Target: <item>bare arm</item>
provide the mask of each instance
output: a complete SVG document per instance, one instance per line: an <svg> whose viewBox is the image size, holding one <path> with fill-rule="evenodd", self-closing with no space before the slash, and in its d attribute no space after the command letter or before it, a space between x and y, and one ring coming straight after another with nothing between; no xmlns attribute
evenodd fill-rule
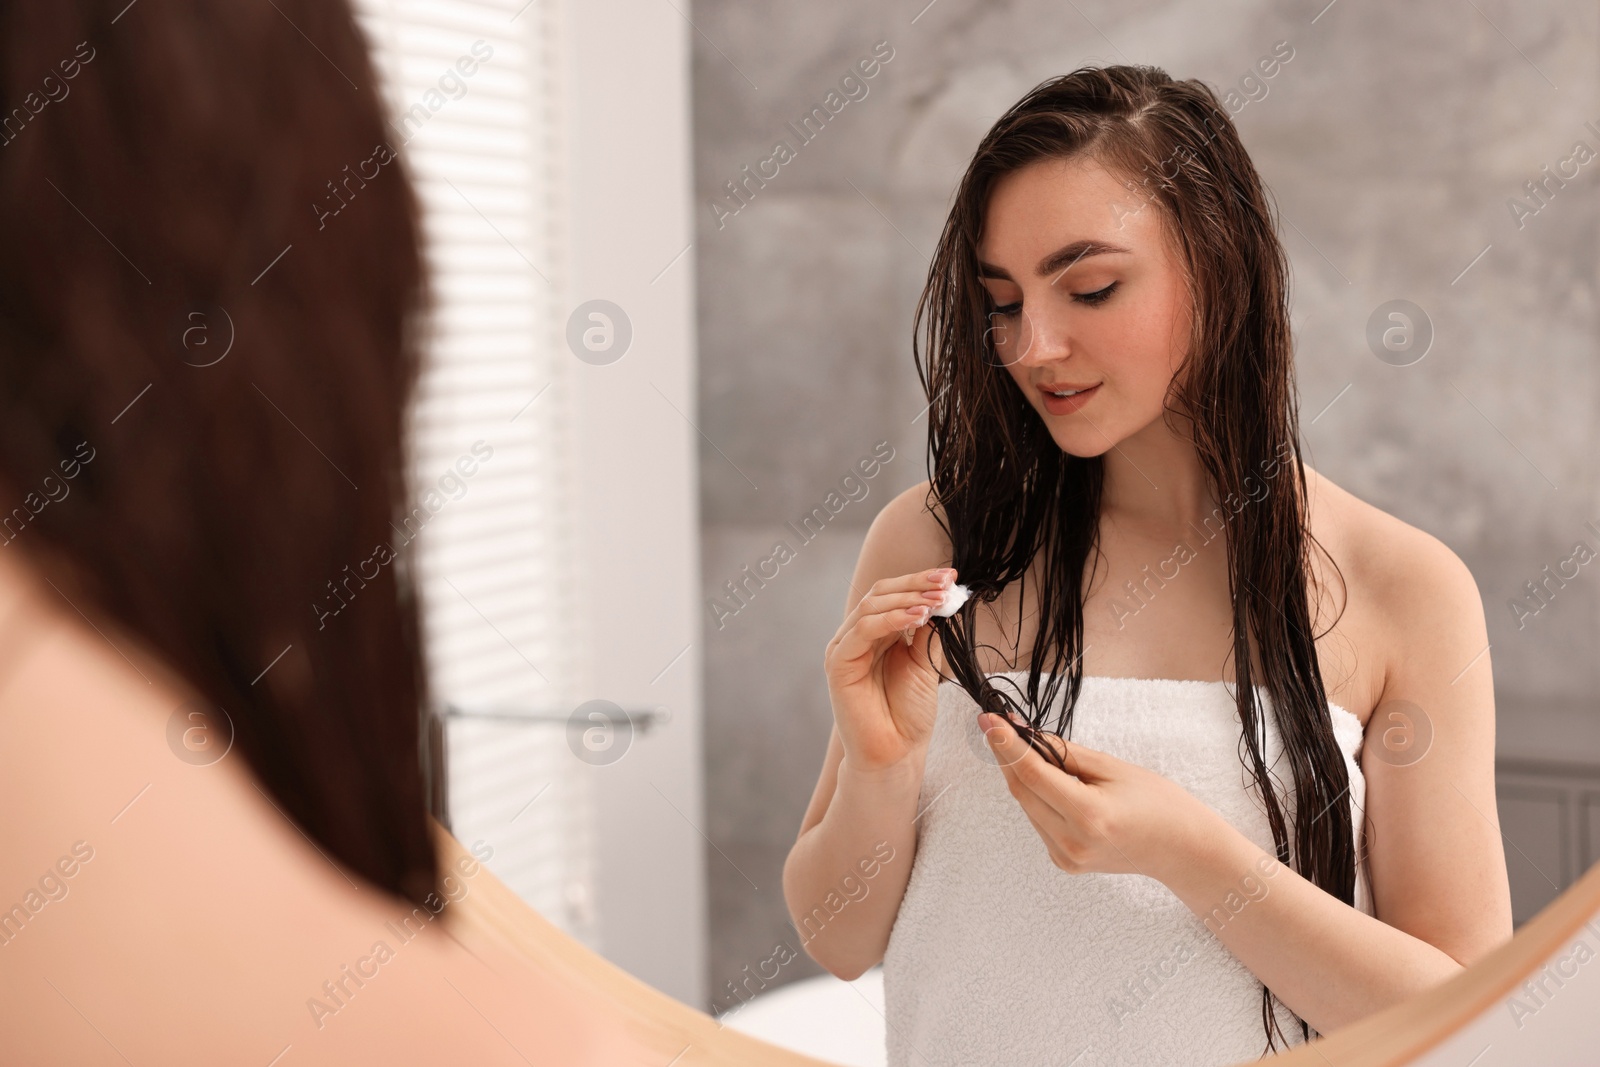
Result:
<svg viewBox="0 0 1600 1067"><path fill-rule="evenodd" d="M948 561L948 548L936 523L924 508L925 484L907 491L884 508L867 535L847 599L845 622L828 648L827 665L835 720L821 774L783 873L785 900L806 951L832 973L847 980L855 978L881 960L909 878L916 845L915 819L937 690L937 677L927 665L929 629L919 626L913 646L903 646L897 634L911 623L906 614L929 602L925 592L937 586L927 573Z"/></svg>
<svg viewBox="0 0 1600 1067"><path fill-rule="evenodd" d="M1068 872L1140 873L1161 881L1288 1007L1322 1034L1440 984L1511 937L1509 892L1495 809L1493 704L1481 599L1469 572L1442 544L1421 534L1388 531L1385 544L1365 551L1362 566L1378 573L1362 583L1384 618L1384 699L1413 705L1380 704L1368 728L1362 763L1367 780L1368 859L1377 917L1344 903L1278 861L1211 808L1164 777L1112 755L1047 737L1067 762L1067 774L1034 752L997 717L984 724L1010 788L1046 844L1055 865ZM1394 745L1392 711L1406 710L1420 736L1431 726L1431 740L1416 747Z"/></svg>
<svg viewBox="0 0 1600 1067"><path fill-rule="evenodd" d="M785 863L783 880L786 902L805 951L836 976L850 981L881 961L908 882L916 845L914 821L922 777L919 751L917 765L886 773L860 772L845 764L837 730L831 736L824 772L800 834Z"/></svg>
<svg viewBox="0 0 1600 1067"><path fill-rule="evenodd" d="M1511 937L1510 897L1495 800L1493 691L1482 602L1469 570L1444 546L1429 538L1395 558L1386 607L1395 637L1382 700L1368 725L1362 763L1366 782L1367 855L1377 918L1367 915L1337 900L1284 866L1266 879L1271 891L1225 922L1217 936L1286 1004L1322 1034L1444 981ZM1196 914L1205 918L1267 854L1230 827L1216 827L1203 859L1167 883ZM1396 749L1394 730L1413 730L1418 749Z"/></svg>

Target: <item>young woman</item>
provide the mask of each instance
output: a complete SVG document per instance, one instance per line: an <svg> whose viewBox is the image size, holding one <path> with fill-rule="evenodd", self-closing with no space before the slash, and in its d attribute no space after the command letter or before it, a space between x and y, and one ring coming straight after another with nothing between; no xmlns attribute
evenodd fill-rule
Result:
<svg viewBox="0 0 1600 1067"><path fill-rule="evenodd" d="M325 626L313 606L381 543L406 498L401 426L418 363L411 332L426 295L415 198L400 161L367 183L338 219L317 225L329 183L391 140L374 71L346 2L199 3L59 0L0 4L0 97L8 110L0 163L0 811L0 1060L31 1065L458 1063L480 1065L662 1063L609 1029L615 1015L497 943L469 951L450 934L445 906L484 882L467 857L440 869L419 764L419 711L427 701L414 588L400 561Z"/></svg>
<svg viewBox="0 0 1600 1067"><path fill-rule="evenodd" d="M890 1064L1227 1064L1327 1031L1444 980L1511 936L1510 900L1495 806L1493 693L1483 610L1471 573L1443 543L1347 494L1302 463L1292 373L1286 266L1262 184L1219 100L1205 87L1144 66L1080 70L1040 85L993 125L962 179L918 308L918 366L930 401L930 481L889 502L870 529L826 664L835 724L820 779L783 873L787 903L813 957L844 979L883 961ZM869 893L818 920L817 904L866 857L876 863ZM955 579L974 593L952 618L929 617Z"/></svg>

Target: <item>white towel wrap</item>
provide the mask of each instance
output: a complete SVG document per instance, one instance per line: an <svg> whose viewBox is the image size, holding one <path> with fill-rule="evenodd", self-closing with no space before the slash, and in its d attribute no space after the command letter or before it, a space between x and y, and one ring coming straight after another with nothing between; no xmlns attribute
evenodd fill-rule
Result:
<svg viewBox="0 0 1600 1067"><path fill-rule="evenodd" d="M977 707L958 685L943 683L919 803L917 854L883 962L889 1067L960 1065L1226 1065L1257 1057L1265 1046L1259 981L1165 885L1145 875L1067 874L1053 865L1039 836L1010 792L976 721ZM1180 784L1273 855L1271 832L1240 755L1242 731L1229 682L1086 676L1069 739L1148 768ZM1358 761L1364 731L1356 715L1330 704L1333 730L1345 757L1359 857L1363 838L1364 779ZM1266 692L1258 687L1264 758L1272 767L1282 753ZM1359 859L1355 907L1373 914L1367 870ZM1278 1002L1279 1023L1291 1044L1301 1043L1299 1022ZM1236 905L1260 894L1266 881L1241 888ZM995 683L1025 685L1026 672L1005 672ZM1274 773L1292 789L1292 780L1281 764Z"/></svg>

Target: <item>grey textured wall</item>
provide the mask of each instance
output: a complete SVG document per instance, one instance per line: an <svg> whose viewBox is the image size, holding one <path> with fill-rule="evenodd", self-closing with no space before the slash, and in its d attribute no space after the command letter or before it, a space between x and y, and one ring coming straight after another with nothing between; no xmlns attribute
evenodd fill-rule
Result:
<svg viewBox="0 0 1600 1067"><path fill-rule="evenodd" d="M910 317L954 184L979 138L1001 111L1042 79L1086 63L1147 62L1226 90L1283 40L1295 54L1234 116L1281 209L1294 272L1302 426L1313 466L1356 495L1443 539L1473 568L1488 612L1502 751L1600 755L1594 702L1600 565L1582 565L1538 613L1519 619L1509 604L1583 542L1600 551L1600 501L1595 473L1597 176L1600 158L1532 200L1525 186L1572 157L1578 141L1600 153L1596 3L1569 0L1513 6L1508 0L1163 3L938 1L766 3L703 0L693 6L700 382L708 835L712 1011L731 1006L727 983L770 958L779 939L791 939L779 875L821 763L831 719L820 665L865 528L887 497L924 477L922 401L909 356ZM1377 359L1366 338L1375 309L1398 298L1424 309L1435 333L1426 357L1406 367ZM877 441L888 441L896 456L807 544L784 525L818 506ZM882 40L894 54L808 143L791 128ZM782 539L796 551L763 586L743 577ZM795 151L763 185L748 178L781 140ZM783 966L779 984L820 970L804 956ZM725 182L741 179L747 203L728 197ZM725 582L744 581L744 605L729 598Z"/></svg>

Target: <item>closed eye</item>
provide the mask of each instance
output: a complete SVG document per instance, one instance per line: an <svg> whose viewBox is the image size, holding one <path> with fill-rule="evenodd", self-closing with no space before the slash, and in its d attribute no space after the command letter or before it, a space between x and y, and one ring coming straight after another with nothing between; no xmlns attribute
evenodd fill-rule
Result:
<svg viewBox="0 0 1600 1067"><path fill-rule="evenodd" d="M1119 282L1112 282L1100 290L1088 293L1072 294L1074 300L1089 306L1098 306L1106 301L1118 288ZM1008 317L1013 317L1020 313L1022 306L1022 302L1018 301L1009 304L996 306L991 309L990 314Z"/></svg>
<svg viewBox="0 0 1600 1067"><path fill-rule="evenodd" d="M1091 306L1096 306L1102 303L1111 296L1118 286L1118 282L1112 282L1100 290L1091 293L1073 294L1075 299Z"/></svg>

